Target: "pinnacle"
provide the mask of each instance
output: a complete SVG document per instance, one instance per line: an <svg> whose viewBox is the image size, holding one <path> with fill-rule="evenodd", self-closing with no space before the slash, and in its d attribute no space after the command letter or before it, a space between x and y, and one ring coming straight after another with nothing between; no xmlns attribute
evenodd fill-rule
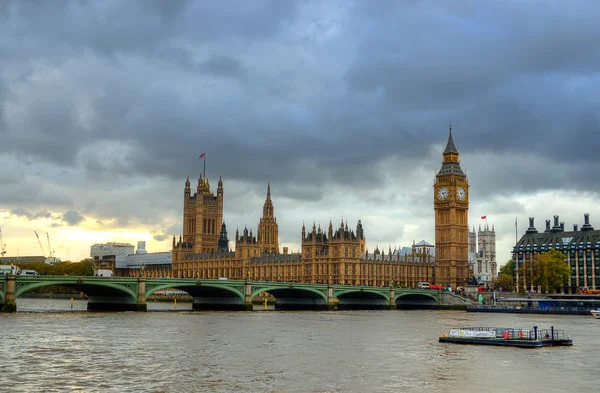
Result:
<svg viewBox="0 0 600 393"><path fill-rule="evenodd" d="M449 131L449 136L448 140L447 145L443 153L444 155L447 154L459 154L459 153L454 143L452 136L452 126L450 122Z"/></svg>

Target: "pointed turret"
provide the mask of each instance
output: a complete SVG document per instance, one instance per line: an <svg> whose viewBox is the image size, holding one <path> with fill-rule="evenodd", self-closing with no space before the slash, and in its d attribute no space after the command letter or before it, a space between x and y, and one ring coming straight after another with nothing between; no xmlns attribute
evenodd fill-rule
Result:
<svg viewBox="0 0 600 393"><path fill-rule="evenodd" d="M459 153L454 143L452 135L452 124L450 121L449 128L449 135L447 144L443 154L445 155L450 154L454 154L458 155Z"/></svg>
<svg viewBox="0 0 600 393"><path fill-rule="evenodd" d="M191 193L190 183L189 174L188 174L186 179L184 191L184 195L189 197Z"/></svg>
<svg viewBox="0 0 600 393"><path fill-rule="evenodd" d="M443 164L435 177L446 176L452 176L467 177L460 166L459 153L454 143L452 135L452 125L450 122L448 142L445 149L443 153Z"/></svg>
<svg viewBox="0 0 600 393"><path fill-rule="evenodd" d="M223 183L221 174L220 173L219 178L217 192L217 197L223 198Z"/></svg>
<svg viewBox="0 0 600 393"><path fill-rule="evenodd" d="M263 219L268 218L272 218L274 215L274 209L273 204L271 199L270 186L270 182L268 182L267 193L265 201L263 207Z"/></svg>
<svg viewBox="0 0 600 393"><path fill-rule="evenodd" d="M226 224L223 221L222 225L220 235L218 242L218 252L227 252L229 243L227 236Z"/></svg>

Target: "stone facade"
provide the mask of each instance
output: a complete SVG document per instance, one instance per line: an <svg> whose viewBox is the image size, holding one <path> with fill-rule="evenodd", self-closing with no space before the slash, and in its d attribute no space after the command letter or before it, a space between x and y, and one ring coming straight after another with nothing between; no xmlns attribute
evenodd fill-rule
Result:
<svg viewBox="0 0 600 393"><path fill-rule="evenodd" d="M488 284L496 280L497 276L496 245L496 238L494 225L490 228L486 221L482 231L481 224L476 234L475 227L468 233L469 241L469 261L471 273L479 283L484 283Z"/></svg>
<svg viewBox="0 0 600 393"><path fill-rule="evenodd" d="M213 279L220 278L304 282L309 283L327 283L377 286L398 285L415 288L418 281L433 281L435 258L430 245L424 242L422 248L414 244L411 252L402 254L391 250L386 254L377 248L372 254L368 252L362 224L359 220L354 231L343 221L335 230L331 221L327 233L313 225L312 231L307 231L304 224L302 228L301 253L289 253L286 246L280 254L278 239L278 228L269 184L261 218L259 222L257 234L246 228L240 233L237 229L235 236L235 252L223 246L228 243L226 228L222 220L222 206L223 185L220 179L216 198L211 192L207 182L200 178L197 194L190 196L188 178L184 193L184 224L184 234L177 239L173 238L172 276L183 278L202 278ZM221 231L216 240L202 235L197 223L208 219L221 224ZM212 203L214 215L209 217L202 215L205 211L192 204L199 199L201 194L203 200ZM194 241L201 241L201 246L196 245Z"/></svg>
<svg viewBox="0 0 600 393"><path fill-rule="evenodd" d="M434 282L455 288L465 286L468 282L469 275L468 252L468 225L469 187L467 177L460 166L459 153L453 141L451 124L450 126L448 142L443 153L443 163L435 178L434 187L435 233L436 265Z"/></svg>

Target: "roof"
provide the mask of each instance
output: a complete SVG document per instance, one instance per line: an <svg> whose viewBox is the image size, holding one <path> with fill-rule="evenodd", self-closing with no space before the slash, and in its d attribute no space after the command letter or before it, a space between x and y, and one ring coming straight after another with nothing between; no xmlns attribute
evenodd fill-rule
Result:
<svg viewBox="0 0 600 393"><path fill-rule="evenodd" d="M428 247L433 247L435 246L431 244L424 240L420 241L420 242L416 244L416 246L423 247L423 246Z"/></svg>
<svg viewBox="0 0 600 393"><path fill-rule="evenodd" d="M553 231L538 233L529 233L522 236L515 246L513 251L546 251L552 249L560 250L593 248L600 249L600 230L589 230L583 231Z"/></svg>
<svg viewBox="0 0 600 393"><path fill-rule="evenodd" d="M453 162L444 162L438 173L438 175L449 175L466 176L462 170L459 163Z"/></svg>
<svg viewBox="0 0 600 393"><path fill-rule="evenodd" d="M448 141L445 149L443 154L459 154L459 153L454 143L452 136L452 129L450 125L449 136Z"/></svg>
<svg viewBox="0 0 600 393"><path fill-rule="evenodd" d="M126 261L126 266L129 268L134 268L143 266L158 265L172 265L172 254L171 250L166 252L158 252L154 253L138 254L128 255Z"/></svg>

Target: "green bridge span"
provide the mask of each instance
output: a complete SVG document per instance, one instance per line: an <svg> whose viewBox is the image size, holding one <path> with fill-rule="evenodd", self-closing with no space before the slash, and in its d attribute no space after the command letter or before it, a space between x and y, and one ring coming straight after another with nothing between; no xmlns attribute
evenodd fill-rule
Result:
<svg viewBox="0 0 600 393"><path fill-rule="evenodd" d="M147 311L146 299L156 291L173 288L187 292L193 299L193 310L252 310L252 299L260 293L269 293L277 299L275 308L281 310L383 309L406 308L436 308L440 303L440 293L433 290L425 290L384 287L257 281L162 278L98 277L94 276L0 276L0 307L3 312L16 312L16 298L39 287L56 286L70 288L86 294L88 301L88 311Z"/></svg>

